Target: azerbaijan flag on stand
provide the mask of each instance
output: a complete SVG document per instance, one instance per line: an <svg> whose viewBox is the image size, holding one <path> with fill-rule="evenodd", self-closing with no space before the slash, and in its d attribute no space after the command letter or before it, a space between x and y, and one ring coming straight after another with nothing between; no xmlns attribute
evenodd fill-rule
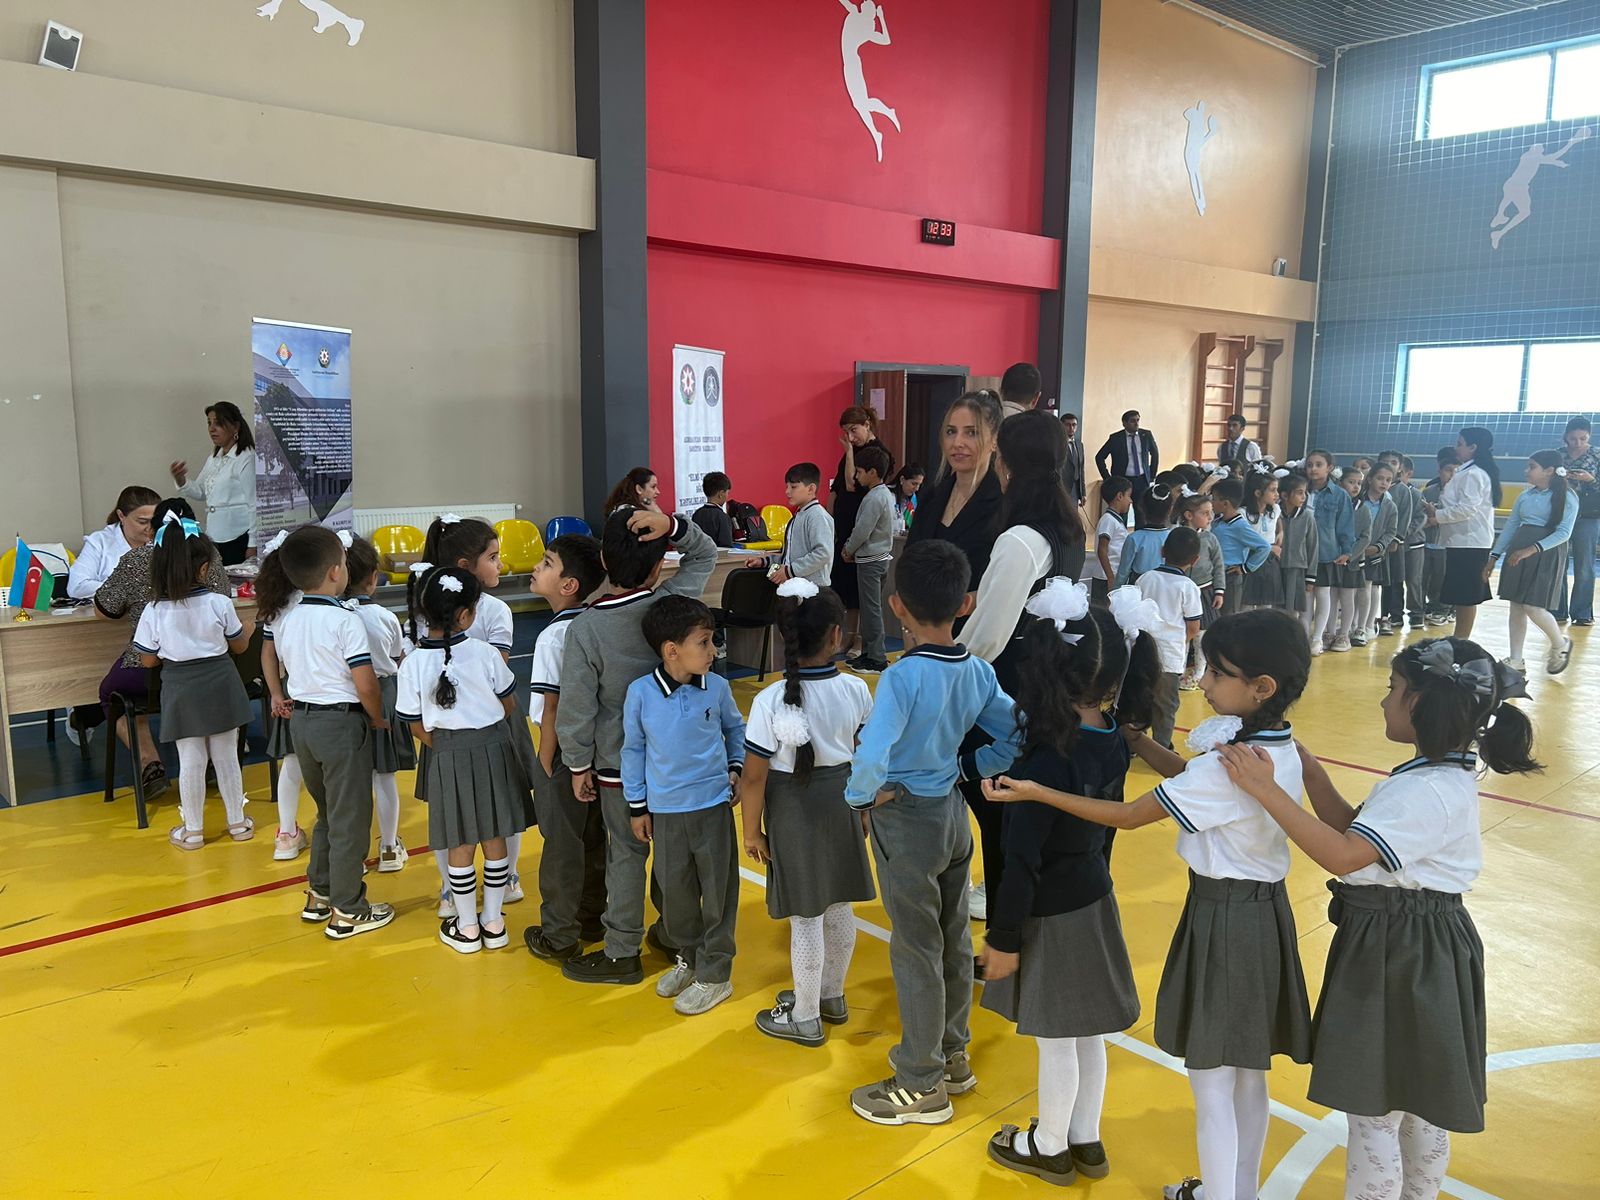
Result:
<svg viewBox="0 0 1600 1200"><path fill-rule="evenodd" d="M41 560L20 537L17 543L9 601L12 606L27 610L44 611L49 609L54 593L54 577Z"/></svg>

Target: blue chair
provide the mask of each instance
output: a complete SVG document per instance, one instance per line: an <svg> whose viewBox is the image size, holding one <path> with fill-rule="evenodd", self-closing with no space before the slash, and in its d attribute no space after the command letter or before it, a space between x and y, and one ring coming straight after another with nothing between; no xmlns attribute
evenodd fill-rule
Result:
<svg viewBox="0 0 1600 1200"><path fill-rule="evenodd" d="M550 520L547 524L544 539L547 546L561 536L576 534L593 536L591 528L584 519L574 516L559 516Z"/></svg>

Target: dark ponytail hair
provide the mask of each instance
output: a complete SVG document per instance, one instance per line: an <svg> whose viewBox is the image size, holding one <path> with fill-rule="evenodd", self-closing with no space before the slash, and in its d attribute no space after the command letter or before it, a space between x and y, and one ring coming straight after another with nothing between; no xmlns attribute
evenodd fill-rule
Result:
<svg viewBox="0 0 1600 1200"><path fill-rule="evenodd" d="M1551 498L1551 509L1550 524L1558 526L1563 519L1570 492L1569 482L1565 475L1558 473L1552 475L1549 487ZM1542 468L1557 469L1563 467L1564 457L1560 451L1545 450L1536 452L1530 455L1530 460Z"/></svg>
<svg viewBox="0 0 1600 1200"><path fill-rule="evenodd" d="M1213 672L1245 678L1271 677L1277 688L1255 713L1247 717L1235 741L1282 724L1290 707L1300 698L1309 680L1311 660L1308 638L1299 620L1283 610L1259 609L1224 616L1202 634L1202 649Z"/></svg>
<svg viewBox="0 0 1600 1200"><path fill-rule="evenodd" d="M1269 486L1280 481L1270 472L1263 472L1251 470L1244 477L1244 486L1243 507L1250 516L1260 519L1265 513L1265 506L1262 502L1262 497Z"/></svg>
<svg viewBox="0 0 1600 1200"><path fill-rule="evenodd" d="M375 548L367 539L354 535L346 552L348 575L345 596L351 597L365 594L365 584L380 568L380 558Z"/></svg>
<svg viewBox="0 0 1600 1200"><path fill-rule="evenodd" d="M419 610L428 628L441 630L444 653L444 663L434 693L435 702L443 709L454 708L457 698L457 687L447 674L451 658L451 641L457 630L461 613L475 610L482 592L481 586L473 572L454 566L443 566L430 569L413 588L409 633L414 642L418 640L417 614ZM460 587L453 589L443 585L445 580L453 580Z"/></svg>
<svg viewBox="0 0 1600 1200"><path fill-rule="evenodd" d="M1050 574L1065 567L1067 546L1083 546L1084 531L1076 506L1062 485L1060 471L1066 454L1067 438L1061 422L1049 412L1035 409L1015 414L1001 424L996 444L1009 476L1003 495L996 533L1018 526L1030 527L1044 538L1051 554Z"/></svg>
<svg viewBox="0 0 1600 1200"><path fill-rule="evenodd" d="M1138 527L1152 529L1165 528L1171 524L1172 514L1178 494L1178 485L1159 477L1147 489L1138 505Z"/></svg>
<svg viewBox="0 0 1600 1200"><path fill-rule="evenodd" d="M141 507L158 505L161 501L160 495L152 489L141 485L129 485L120 492L114 508L106 518L106 525L118 523L121 517Z"/></svg>
<svg viewBox="0 0 1600 1200"><path fill-rule="evenodd" d="M1023 736L1023 754L1046 748L1064 756L1070 755L1079 735L1078 707L1108 707L1116 721L1131 728L1148 729L1155 713L1156 691L1161 674L1158 648L1150 634L1140 633L1130 647L1109 609L1095 606L1080 620L1069 622L1058 632L1053 620L1037 618L1028 621L1022 635L1026 660L1031 666L1017 679L1015 717ZM1063 635L1076 636L1074 644L1066 641Z"/></svg>
<svg viewBox="0 0 1600 1200"><path fill-rule="evenodd" d="M422 560L439 567L456 567L462 562L475 563L499 538L493 526L478 518L463 518L446 523L441 516L431 523L425 537Z"/></svg>
<svg viewBox="0 0 1600 1200"><path fill-rule="evenodd" d="M1497 507L1502 503L1502 487L1499 469L1493 457L1494 435L1487 427L1466 427L1461 429L1459 435L1463 442L1474 447L1473 464L1483 469L1490 479L1492 503Z"/></svg>
<svg viewBox="0 0 1600 1200"><path fill-rule="evenodd" d="M1412 699L1410 716L1420 755L1436 761L1451 753L1475 749L1486 765L1502 775L1542 772L1544 766L1532 757L1533 733L1531 722L1521 710L1503 698L1493 657L1477 643L1464 639L1449 637L1423 640L1405 648L1392 659L1392 670L1401 676ZM1449 676L1428 671L1422 660L1422 651L1440 641L1449 642L1454 661L1460 665L1482 660L1497 677L1497 685L1489 696L1481 697Z"/></svg>
<svg viewBox="0 0 1600 1200"><path fill-rule="evenodd" d="M629 506L643 509L644 505L638 493L652 478L656 478L656 473L647 466L631 468L624 477L619 481L605 501L602 519L620 507Z"/></svg>
<svg viewBox="0 0 1600 1200"><path fill-rule="evenodd" d="M290 533L281 546L263 560L255 585L258 615L262 622L271 622L287 608L294 591L307 591L320 585L330 569L344 560L344 547L335 532L318 525L305 525Z"/></svg>
<svg viewBox="0 0 1600 1200"><path fill-rule="evenodd" d="M829 588L823 588L814 596L806 599L782 598L777 603L777 624L784 643L785 660L783 704L804 709L800 672L800 659L814 657L825 649L829 630L843 627L846 612L838 595ZM793 775L801 786L808 782L814 769L814 743L808 742L796 748Z"/></svg>
<svg viewBox="0 0 1600 1200"><path fill-rule="evenodd" d="M155 544L151 561L151 581L156 599L169 601L182 600L203 585L200 580L218 550L203 532L184 537L182 526L174 521L156 529L158 534L166 530L165 536Z"/></svg>

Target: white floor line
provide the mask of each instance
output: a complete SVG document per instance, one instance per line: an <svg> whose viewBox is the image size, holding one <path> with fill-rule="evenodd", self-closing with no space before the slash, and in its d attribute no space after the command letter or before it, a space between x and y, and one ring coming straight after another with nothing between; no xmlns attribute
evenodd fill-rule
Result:
<svg viewBox="0 0 1600 1200"><path fill-rule="evenodd" d="M1327 1156L1345 1145L1348 1129L1342 1113L1332 1113L1319 1119L1274 1099L1269 1102L1272 1115L1304 1131L1302 1136L1271 1172L1259 1193L1260 1200L1294 1200ZM1600 1045L1578 1045L1502 1053L1491 1057L1489 1070L1506 1069L1538 1063L1600 1057ZM1110 1034L1106 1041L1178 1074L1187 1075L1182 1061L1160 1049L1124 1034ZM1497 1195L1447 1177L1441 1191L1462 1200L1502 1200ZM855 923L859 930L887 943L892 939L890 931L856 916ZM765 889L766 876L741 866L740 877Z"/></svg>

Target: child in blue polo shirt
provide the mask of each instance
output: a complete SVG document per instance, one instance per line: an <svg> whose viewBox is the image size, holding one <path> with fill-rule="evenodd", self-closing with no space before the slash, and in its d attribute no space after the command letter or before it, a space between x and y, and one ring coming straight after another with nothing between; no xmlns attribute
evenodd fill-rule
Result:
<svg viewBox="0 0 1600 1200"><path fill-rule="evenodd" d="M995 775L1015 760L1019 744L1013 701L999 686L992 667L954 642L953 622L970 610L968 559L957 546L939 539L910 544L898 564L890 605L915 646L880 676L872 714L862 731L846 793L850 807L871 812L870 833L882 897L893 927L890 955L902 1026L902 1040L889 1052L895 1075L852 1092L852 1109L865 1120L888 1125L945 1123L954 1115L948 1095L968 1092L977 1085L967 1054L973 973L967 882L973 844L967 810L956 780ZM958 762L959 745L975 725L995 740Z"/></svg>
<svg viewBox="0 0 1600 1200"><path fill-rule="evenodd" d="M1211 531L1221 546L1227 581L1223 611L1226 616L1239 611L1243 596L1245 576L1263 568L1271 554L1271 546L1264 536L1246 518L1242 510L1245 494L1244 482L1234 477L1218 482L1210 492L1216 515Z"/></svg>
<svg viewBox="0 0 1600 1200"><path fill-rule="evenodd" d="M654 843L656 877L661 886L667 938L679 950L674 967L657 983L657 996L675 999L674 1008L681 1016L702 1014L729 998L739 892L738 854L741 842L732 812L745 754L745 725L725 679L710 672L715 662L714 617L700 600L664 595L643 617L642 630L646 642L661 655L661 666L630 684L624 702L623 790L636 840Z"/></svg>

